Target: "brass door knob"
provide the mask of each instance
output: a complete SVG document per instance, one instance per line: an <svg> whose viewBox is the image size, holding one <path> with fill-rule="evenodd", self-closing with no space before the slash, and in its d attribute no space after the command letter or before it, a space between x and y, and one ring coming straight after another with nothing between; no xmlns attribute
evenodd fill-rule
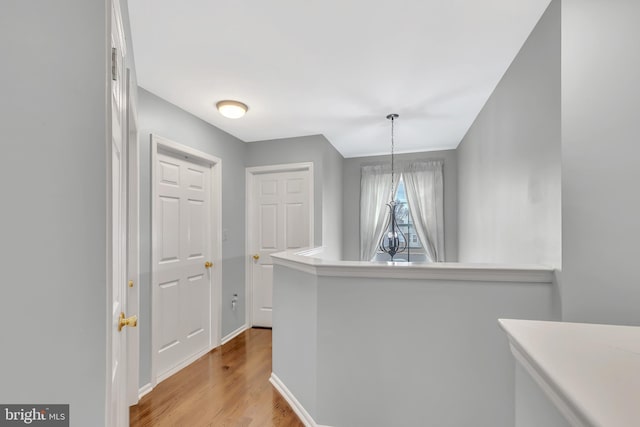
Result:
<svg viewBox="0 0 640 427"><path fill-rule="evenodd" d="M129 280L128 282L128 286L129 288L133 288L134 284L134 281L133 280Z"/></svg>
<svg viewBox="0 0 640 427"><path fill-rule="evenodd" d="M259 254L255 254L254 256L253 254L253 259L257 261L258 259L259 261L260 256Z"/></svg>
<svg viewBox="0 0 640 427"><path fill-rule="evenodd" d="M124 313L122 311L119 318L118 331L122 330L124 326L135 327L137 327L137 317L136 315L126 318Z"/></svg>
<svg viewBox="0 0 640 427"><path fill-rule="evenodd" d="M205 268L211 268L213 265L213 263L208 261L206 262L205 263Z"/></svg>

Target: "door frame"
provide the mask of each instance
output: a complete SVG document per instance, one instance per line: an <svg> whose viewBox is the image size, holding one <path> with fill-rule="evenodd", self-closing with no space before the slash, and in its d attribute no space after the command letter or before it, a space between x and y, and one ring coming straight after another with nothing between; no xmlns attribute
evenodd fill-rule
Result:
<svg viewBox="0 0 640 427"><path fill-rule="evenodd" d="M126 135L128 147L128 167L127 171L128 203L127 239L128 245L127 258L127 280L133 282L133 286L127 286L127 314L140 316L140 245L139 226L140 222L139 209L140 180L139 171L139 151L136 90L135 75L128 67L126 73L126 98L127 106ZM130 328L127 333L127 402L129 406L137 404L139 400L139 328Z"/></svg>
<svg viewBox="0 0 640 427"><path fill-rule="evenodd" d="M151 134L151 181L152 185L151 200L151 209L152 223L151 232L152 246L151 293L151 387L153 388L160 382L220 345L221 335L221 327L222 295L221 291L222 271L222 191L221 177L222 160L212 155L173 141L155 134ZM158 260L157 239L157 226L158 214L155 203L158 193L156 180L158 156L158 150L206 163L210 166L211 174L210 200L211 206L211 223L209 241L212 250L211 259L213 266L209 271L211 275L210 324L209 345L206 350L192 357L160 378L157 371L157 357L154 350L159 339L158 335L157 318L154 314L156 306L156 300L154 290L155 274L153 266L157 265Z"/></svg>
<svg viewBox="0 0 640 427"><path fill-rule="evenodd" d="M120 130L121 145L120 152L121 156L120 189L120 202L124 201L125 205L121 205L119 214L121 218L120 230L122 238L122 226L127 227L128 215L128 196L129 188L126 182L128 163L128 139L125 133L125 128L128 112L128 105L126 87L126 71L125 62L128 54L122 19L121 8L119 0L107 1L107 35L105 39L107 58L105 62L106 68L105 72L106 82L105 87L106 105L106 177L106 275L107 279L106 300L106 368L105 423L108 425L122 421L111 419L113 400L112 368L113 360L113 331L117 326L113 318L113 290L114 280L113 267L115 262L121 262L124 272L120 278L126 278L128 239L126 227L124 231L124 242L120 244L122 251L117 260L113 257L115 231L113 225L113 176L113 125L115 118L112 111L114 78L113 71L117 70L116 77L119 83L121 100L120 111ZM127 393L128 389L127 376L127 338L120 348L119 357L123 381L117 384L119 395L124 395L120 401L125 405L121 409L126 412L123 418L128 422L129 418ZM121 296L121 312L128 310L126 290ZM113 37L116 32L120 43L117 47L112 45ZM112 48L120 49L114 59ZM120 285L126 289L125 283Z"/></svg>
<svg viewBox="0 0 640 427"><path fill-rule="evenodd" d="M314 203L315 199L314 190L314 167L313 162L301 162L296 163L249 167L246 168L245 181L246 185L245 196L245 227L246 233L245 247L247 252L245 258L245 328L253 327L253 275L251 246L255 232L251 219L251 213L254 207L254 201L252 196L254 189L254 176L270 173L279 173L303 171L308 171L309 175L308 183L309 187L309 238L310 246L315 246L314 237Z"/></svg>

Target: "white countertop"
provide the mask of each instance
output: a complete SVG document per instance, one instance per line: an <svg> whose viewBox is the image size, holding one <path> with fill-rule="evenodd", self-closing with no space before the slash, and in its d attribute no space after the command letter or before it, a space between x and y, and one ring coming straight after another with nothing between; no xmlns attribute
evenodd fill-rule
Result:
<svg viewBox="0 0 640 427"><path fill-rule="evenodd" d="M284 266L319 276L349 277L414 279L451 280L505 282L523 282L552 284L554 279L554 269L550 267L537 265L509 265L487 264L457 263L427 263L346 261L327 259L323 258L322 247L302 250L292 250L271 254L274 264Z"/></svg>
<svg viewBox="0 0 640 427"><path fill-rule="evenodd" d="M513 354L573 426L606 427L640 427L640 327L502 319L498 321L508 335Z"/></svg>

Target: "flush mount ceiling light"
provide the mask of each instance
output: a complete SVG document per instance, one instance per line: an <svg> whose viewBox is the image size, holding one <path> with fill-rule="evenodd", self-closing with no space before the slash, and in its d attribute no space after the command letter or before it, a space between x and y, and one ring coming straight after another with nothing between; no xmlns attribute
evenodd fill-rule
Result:
<svg viewBox="0 0 640 427"><path fill-rule="evenodd" d="M247 105L241 102L232 100L225 100L217 102L216 106L221 115L228 118L235 119L242 117L248 110Z"/></svg>

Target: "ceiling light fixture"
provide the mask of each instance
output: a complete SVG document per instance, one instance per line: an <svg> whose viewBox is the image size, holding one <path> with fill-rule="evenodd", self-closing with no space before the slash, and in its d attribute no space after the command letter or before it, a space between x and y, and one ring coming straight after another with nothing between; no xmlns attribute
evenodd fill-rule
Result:
<svg viewBox="0 0 640 427"><path fill-rule="evenodd" d="M235 119L239 118L245 115L248 110L248 106L242 102L231 100L225 100L217 102L216 106L221 115L228 118Z"/></svg>
<svg viewBox="0 0 640 427"><path fill-rule="evenodd" d="M380 241L379 249L389 255L392 262L396 253L400 253L406 250L407 246L406 238L397 225L397 209L400 205L395 199L396 191L395 182L394 159L394 120L398 118L398 114L393 113L386 116L387 119L391 120L391 199L387 206L389 209L389 220Z"/></svg>

